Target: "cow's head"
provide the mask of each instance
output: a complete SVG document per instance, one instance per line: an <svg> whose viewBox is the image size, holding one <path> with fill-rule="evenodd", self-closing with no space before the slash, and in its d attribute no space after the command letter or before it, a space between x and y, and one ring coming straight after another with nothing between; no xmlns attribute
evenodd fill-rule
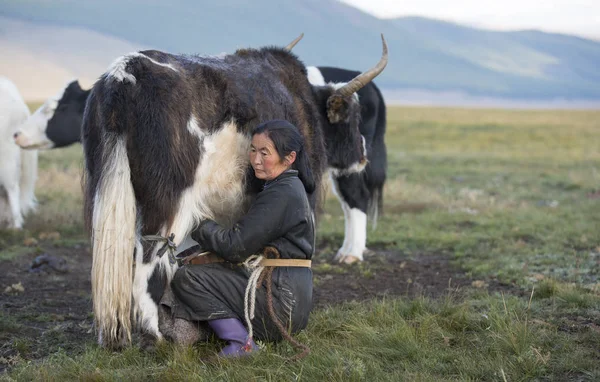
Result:
<svg viewBox="0 0 600 382"><path fill-rule="evenodd" d="M90 90L83 90L75 79L67 85L57 96L49 99L32 114L23 124L14 135L15 141L21 148L28 149L47 149L66 146L80 140L82 118L85 105Z"/></svg>
<svg viewBox="0 0 600 382"><path fill-rule="evenodd" d="M364 138L359 131L361 108L356 92L366 85L382 72L387 63L388 57L387 45L382 35L383 52L380 61L376 66L360 74L348 83L330 84L323 86L312 86L321 114L326 117L323 128L325 141L327 147L328 165L331 171L338 176L362 171L367 163L367 156Z"/></svg>

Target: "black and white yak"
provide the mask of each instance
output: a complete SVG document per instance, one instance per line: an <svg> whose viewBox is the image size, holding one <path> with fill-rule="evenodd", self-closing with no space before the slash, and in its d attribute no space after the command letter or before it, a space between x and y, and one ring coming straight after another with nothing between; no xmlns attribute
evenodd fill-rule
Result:
<svg viewBox="0 0 600 382"><path fill-rule="evenodd" d="M335 260L348 263L363 260L363 253L366 249L367 233L367 217L371 217L373 229L376 227L378 212L382 209L383 199L383 189L386 178L387 164L387 155L384 139L386 127L386 106L381 92L374 82L369 82L357 92L361 108L361 119L359 125L360 134L365 138L365 143L368 159L368 164L363 172L346 172L332 169L330 173L334 192L341 203L345 218L345 232L343 245L338 251ZM361 73L341 68L312 66L307 68L309 80L313 85L338 84L350 81Z"/></svg>
<svg viewBox="0 0 600 382"><path fill-rule="evenodd" d="M383 56L377 65L342 86L316 86L309 83L305 66L288 48L241 49L232 54L218 57L174 55L153 50L133 53L117 59L95 84L88 98L82 125L82 138L85 159L84 196L86 223L91 235L93 252L92 291L95 319L101 346L119 347L130 341L134 322L142 332L159 340L163 338L158 326L158 302L177 267L165 253L165 243L144 240L147 235L173 236L179 251L190 245L188 235L202 219L212 219L223 225L231 225L244 213L260 186L251 181L248 154L251 130L260 122L273 119L287 119L303 133L317 186L328 166L342 172L363 170L367 163L364 142L359 132L360 106L355 93L383 70L387 62L387 47L382 35ZM318 200L320 187L309 197L313 208Z"/></svg>

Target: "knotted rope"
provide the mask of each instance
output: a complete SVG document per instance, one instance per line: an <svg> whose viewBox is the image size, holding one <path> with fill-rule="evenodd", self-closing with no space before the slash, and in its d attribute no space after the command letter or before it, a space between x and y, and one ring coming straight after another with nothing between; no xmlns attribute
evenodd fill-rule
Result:
<svg viewBox="0 0 600 382"><path fill-rule="evenodd" d="M167 250L169 251L168 258L171 265L177 264L177 261L174 254L177 248L177 247L174 241L174 233L171 233L169 237L164 237L160 235L146 235L142 237L143 240L150 242L156 241L166 243L157 251L157 257L161 258Z"/></svg>
<svg viewBox="0 0 600 382"><path fill-rule="evenodd" d="M253 328L251 320L255 317L255 312L256 291L259 287L258 280L265 267L260 265L260 263L264 257L256 255L252 255L244 261L243 265L251 272L245 292L244 303L244 312L249 334L249 338L253 338Z"/></svg>
<svg viewBox="0 0 600 382"><path fill-rule="evenodd" d="M267 267L260 265L265 256L259 255L252 255L242 264L251 272L245 292L244 305L244 312L249 334L249 339L253 339L253 329L251 320L254 319L256 295L256 290L260 288L263 280L266 280L267 309L270 317L279 330L282 336L295 347L303 351L288 360L295 361L303 358L310 353L310 348L294 339L287 331L285 327L276 315L273 306L272 283L272 274L275 267L273 266ZM275 248L270 247L266 247L263 255L272 254L277 258L281 256Z"/></svg>

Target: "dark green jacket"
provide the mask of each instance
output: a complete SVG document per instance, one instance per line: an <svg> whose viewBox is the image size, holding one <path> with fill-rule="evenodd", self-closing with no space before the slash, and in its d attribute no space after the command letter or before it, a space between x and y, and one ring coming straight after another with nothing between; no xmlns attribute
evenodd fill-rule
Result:
<svg viewBox="0 0 600 382"><path fill-rule="evenodd" d="M288 170L275 179L265 183L264 189L258 193L257 197L247 214L240 219L232 228L225 228L210 220L204 221L196 231L192 233L192 238L200 244L202 250L214 252L229 262L242 262L251 255L260 253L265 246L273 246L280 252L281 258L304 259L311 259L314 252L315 242L315 231L313 214L302 183L298 177L296 170Z"/></svg>

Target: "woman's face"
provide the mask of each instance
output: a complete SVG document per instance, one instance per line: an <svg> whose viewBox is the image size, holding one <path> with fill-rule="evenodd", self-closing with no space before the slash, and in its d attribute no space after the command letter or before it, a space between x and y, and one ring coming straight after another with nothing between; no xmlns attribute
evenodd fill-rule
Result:
<svg viewBox="0 0 600 382"><path fill-rule="evenodd" d="M266 181L274 179L290 167L291 163L287 164L279 155L271 139L266 134L262 133L260 134L255 134L252 139L250 151L250 162L255 172L255 176L259 179L266 180Z"/></svg>

